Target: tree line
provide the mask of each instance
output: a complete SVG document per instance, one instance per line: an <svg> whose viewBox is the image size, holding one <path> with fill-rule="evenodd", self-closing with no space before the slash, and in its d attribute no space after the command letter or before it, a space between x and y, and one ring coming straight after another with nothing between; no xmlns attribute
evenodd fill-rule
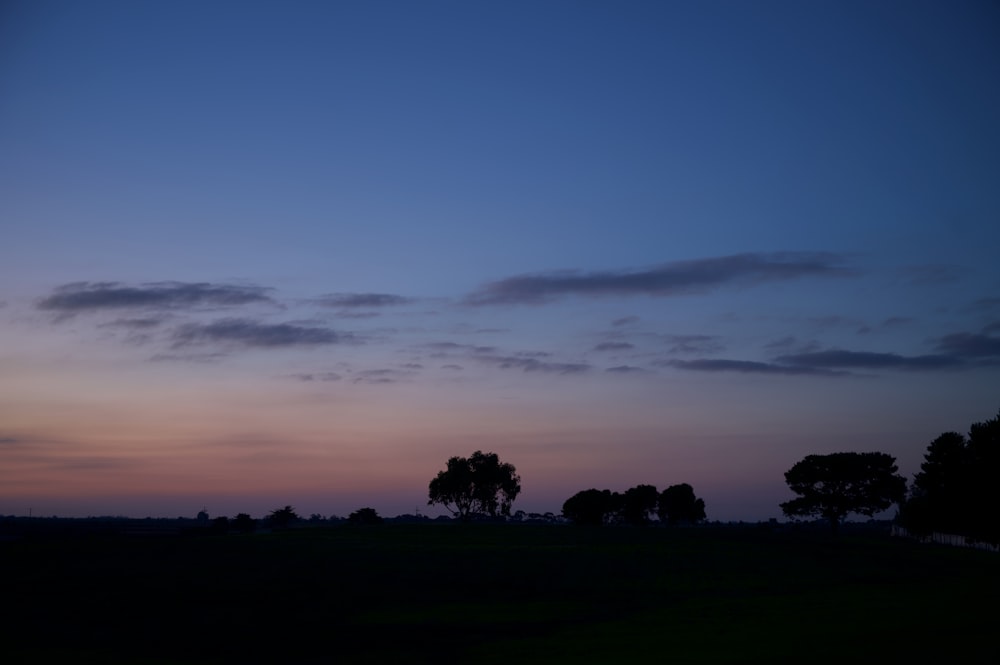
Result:
<svg viewBox="0 0 1000 665"><path fill-rule="evenodd" d="M306 520L297 513L292 506L287 505L272 511L261 520L255 519L246 513L240 513L231 519L225 516L220 516L210 520L207 511L203 510L198 513L197 520L209 524L212 531L219 533L227 533L231 531L242 533L250 533L255 532L261 522L271 530L278 531L289 529L294 525ZM383 519L374 508L366 507L352 512L345 521L350 524L361 525L381 524ZM314 514L309 517L307 521L311 523L319 523L324 521L321 515ZM334 520L340 518L330 518Z"/></svg>
<svg viewBox="0 0 1000 665"><path fill-rule="evenodd" d="M915 476L909 499L900 509L900 523L914 533L939 532L960 535L983 542L1000 543L1000 495L995 484L1000 474L1000 410L993 419L971 424L967 436L957 432L944 432L929 444L919 473Z"/></svg>
<svg viewBox="0 0 1000 665"><path fill-rule="evenodd" d="M509 516L512 503L521 491L520 478L512 464L500 462L498 455L477 450L469 457L451 457L429 485L429 505L440 504L459 519L465 521L481 516L495 519ZM669 486L661 494L653 485L638 485L622 493L593 489L584 490L567 499L562 508L562 516L575 524L594 525L619 523L636 525L649 524L655 515L661 522L675 524L683 522L694 523L705 519L705 502L694 495L693 488L687 484Z"/></svg>
<svg viewBox="0 0 1000 665"><path fill-rule="evenodd" d="M843 452L807 455L784 473L785 481L796 497L779 505L787 518L809 517L827 519L834 533L850 515L873 516L898 505L897 521L914 533L944 532L992 543L1000 543L1000 493L993 489L993 481L1000 476L1000 410L993 419L971 425L967 436L956 432L944 432L929 444L921 468L910 487L898 471L895 458L883 452ZM658 491L654 485L640 484L621 492L591 488L574 493L562 505L562 518L577 525L601 525L694 524L707 520L705 503L686 482ZM459 521L510 518L512 505L521 490L521 479L512 463L501 462L496 453L476 451L468 457L452 456L428 485L428 504L444 506ZM218 531L253 531L258 522L242 512L233 519L217 517L211 525ZM264 520L273 529L282 530L301 520L290 505L272 511ZM373 508L361 508L346 519L351 524L377 524L383 521Z"/></svg>
<svg viewBox="0 0 1000 665"><path fill-rule="evenodd" d="M931 442L911 488L900 474L894 457L882 452L843 452L807 455L784 473L786 483L796 497L779 505L786 517L812 517L827 520L834 533L851 514L871 517L899 505L898 521L914 532L944 531L994 543L1000 542L1000 492L993 490L993 481L1000 476L1000 411L993 419L971 425L968 436L948 431ZM578 492L564 502L561 516L577 525L625 524L642 525L657 521L668 524L696 523L706 519L705 504L685 482L658 492L654 485L638 485L621 493L592 488ZM429 485L429 504L442 504L459 519L467 520L479 515L495 518L509 517L511 505L521 490L520 479L513 465L501 462L496 454L477 451L469 457L452 457Z"/></svg>
<svg viewBox="0 0 1000 665"><path fill-rule="evenodd" d="M659 493L654 485L640 485L630 488L623 493L592 489L581 491L566 500L562 508L562 515L574 524L585 525L620 524L643 525L651 523L654 516L662 523L675 525L681 523L696 523L706 519L705 504L703 500L696 497L690 484L683 483L671 486Z"/></svg>
<svg viewBox="0 0 1000 665"><path fill-rule="evenodd" d="M921 468L908 490L906 480L898 474L894 458L884 453L839 453L807 456L785 473L786 483L799 497L780 505L786 516L814 516L828 519L834 531L849 514L873 515L898 504L897 521L914 533L942 532L990 543L1000 543L1000 494L994 488L995 479L1000 475L1000 410L994 418L970 425L968 437L956 432L944 432L928 445Z"/></svg>

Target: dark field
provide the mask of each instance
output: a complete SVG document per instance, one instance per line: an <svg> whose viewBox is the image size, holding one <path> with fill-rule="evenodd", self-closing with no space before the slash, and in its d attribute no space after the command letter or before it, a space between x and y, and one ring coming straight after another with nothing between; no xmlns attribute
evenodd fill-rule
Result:
<svg viewBox="0 0 1000 665"><path fill-rule="evenodd" d="M820 531L770 531L757 527L651 528L579 528L560 526L454 524L313 528L273 534L138 536L91 535L51 536L0 543L3 574L0 657L3 663L439 663L826 662L996 662L998 651L995 634L1000 585L1000 558L990 553L919 545L890 538L879 531L847 532L836 542Z"/></svg>

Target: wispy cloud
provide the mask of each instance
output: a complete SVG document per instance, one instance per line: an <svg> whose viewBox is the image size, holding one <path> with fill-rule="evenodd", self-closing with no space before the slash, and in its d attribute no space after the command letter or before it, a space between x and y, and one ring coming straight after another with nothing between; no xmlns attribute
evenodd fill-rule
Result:
<svg viewBox="0 0 1000 665"><path fill-rule="evenodd" d="M895 316L884 319L881 323L874 327L868 325L864 325L858 328L856 332L859 334L868 334L879 331L892 330L908 326L914 322L914 319L907 317Z"/></svg>
<svg viewBox="0 0 1000 665"><path fill-rule="evenodd" d="M624 351L636 348L633 344L627 342L603 342L596 345L592 350L599 351Z"/></svg>
<svg viewBox="0 0 1000 665"><path fill-rule="evenodd" d="M154 328L163 324L168 319L165 317L151 317L147 318L137 318L119 319L106 323L100 325L99 327L106 328L123 328L133 330L145 330Z"/></svg>
<svg viewBox="0 0 1000 665"><path fill-rule="evenodd" d="M782 364L797 367L836 369L882 369L927 370L953 368L961 364L960 360L950 355L930 355L908 356L892 353L854 351L834 349L830 350L786 355L778 357L775 361Z"/></svg>
<svg viewBox="0 0 1000 665"><path fill-rule="evenodd" d="M130 344L137 345L145 344L155 339L154 330L164 325L169 318L169 314L151 317L141 318L121 318L96 326L100 329L109 329L116 335L124 331L124 341Z"/></svg>
<svg viewBox="0 0 1000 665"><path fill-rule="evenodd" d="M591 365L582 363L570 363L542 361L536 358L511 355L476 354L470 357L481 363L493 366L502 369L519 369L525 372L531 372L561 374L565 375L582 373L591 370Z"/></svg>
<svg viewBox="0 0 1000 665"><path fill-rule="evenodd" d="M138 461L121 458L106 456L82 456L78 457L64 457L51 460L50 464L51 468L68 470L73 471L89 471L112 470L130 468L138 465Z"/></svg>
<svg viewBox="0 0 1000 665"><path fill-rule="evenodd" d="M353 383L384 384L395 383L415 374L417 372L392 369L375 369L356 372L351 379Z"/></svg>
<svg viewBox="0 0 1000 665"><path fill-rule="evenodd" d="M765 344L763 348L772 352L783 352L787 353L793 351L796 353L804 353L819 350L820 346L816 341L801 341L797 338L793 336L785 336Z"/></svg>
<svg viewBox="0 0 1000 665"><path fill-rule="evenodd" d="M978 299L971 304L971 309L975 310L988 311L1000 309L1000 297L987 297Z"/></svg>
<svg viewBox="0 0 1000 665"><path fill-rule="evenodd" d="M590 371L591 365L581 363L547 361L553 354L546 351L518 351L502 354L497 352L496 346L481 346L444 341L423 344L414 348L433 351L429 354L431 358L458 359L475 362L500 369L517 369L527 372L562 374L572 374ZM451 368L460 367L453 363Z"/></svg>
<svg viewBox="0 0 1000 665"><path fill-rule="evenodd" d="M322 306L336 308L374 308L410 304L414 299L393 294L373 293L334 293L322 296L312 301Z"/></svg>
<svg viewBox="0 0 1000 665"><path fill-rule="evenodd" d="M446 341L440 342L432 342L420 345L418 348L429 350L438 355L450 353L489 353L493 352L497 349L492 346L483 346Z"/></svg>
<svg viewBox="0 0 1000 665"><path fill-rule="evenodd" d="M300 373L291 375L291 377L303 382L333 382L341 380L342 376L334 372L320 372L318 373Z"/></svg>
<svg viewBox="0 0 1000 665"><path fill-rule="evenodd" d="M925 264L906 267L902 269L903 278L910 284L918 286L928 286L956 282L971 273L970 269L966 266L951 264Z"/></svg>
<svg viewBox="0 0 1000 665"><path fill-rule="evenodd" d="M473 334L491 334L508 333L512 331L508 328L484 327L475 326L465 323L459 323L452 326L447 330L451 333L464 335Z"/></svg>
<svg viewBox="0 0 1000 665"><path fill-rule="evenodd" d="M708 292L723 286L748 285L772 281L786 281L812 276L841 276L851 274L843 265L843 257L830 253L785 252L769 254L744 254L669 263L646 269L608 272L563 271L515 276L488 283L465 298L464 303L471 305L535 304L545 303L569 296L673 296Z"/></svg>
<svg viewBox="0 0 1000 665"><path fill-rule="evenodd" d="M292 324L266 324L247 319L229 318L206 324L196 323L186 324L177 328L173 334L175 348L200 343L217 343L243 346L272 348L281 347L328 345L356 341L352 335L339 333L327 328L319 327L309 327Z"/></svg>
<svg viewBox="0 0 1000 665"><path fill-rule="evenodd" d="M375 318L381 316L381 312L371 311L355 311L346 310L335 313L338 318L365 319Z"/></svg>
<svg viewBox="0 0 1000 665"><path fill-rule="evenodd" d="M786 349L792 347L798 343L797 338L789 335L772 341L764 345L764 348L769 349Z"/></svg>
<svg viewBox="0 0 1000 665"><path fill-rule="evenodd" d="M648 371L640 367L626 365L622 365L618 366L610 367L605 369L606 372L615 373L644 373Z"/></svg>
<svg viewBox="0 0 1000 665"><path fill-rule="evenodd" d="M673 367L677 369L708 372L734 372L752 374L803 375L836 376L847 373L826 368L803 366L792 366L763 362L727 359L698 359L688 361L674 360L659 362L654 364Z"/></svg>
<svg viewBox="0 0 1000 665"><path fill-rule="evenodd" d="M913 323L914 319L910 317L897 316L893 316L885 319L881 324L881 328L896 328L908 325Z"/></svg>
<svg viewBox="0 0 1000 665"><path fill-rule="evenodd" d="M960 358L976 359L996 357L1000 359L1000 337L994 337L987 334L963 333L953 333L939 339L935 349L943 353ZM988 333L994 326L987 326Z"/></svg>
<svg viewBox="0 0 1000 665"><path fill-rule="evenodd" d="M858 319L837 315L820 316L810 317L805 320L812 326L823 330L827 330L845 327L858 327L864 324Z"/></svg>
<svg viewBox="0 0 1000 665"><path fill-rule="evenodd" d="M148 358L152 362L181 362L207 364L217 362L226 358L229 354L218 352L213 352L209 353L160 353Z"/></svg>
<svg viewBox="0 0 1000 665"><path fill-rule="evenodd" d="M723 344L719 342L717 337L712 335L696 334L690 335L665 335L664 337L669 345L668 353L675 354L691 354L695 353L708 354L717 353L725 348Z"/></svg>
<svg viewBox="0 0 1000 665"><path fill-rule="evenodd" d="M856 371L933 371L963 369L996 365L1000 360L1000 338L992 336L985 334L957 333L938 338L934 354L909 355L887 352L856 351L842 349L810 350L780 355L767 362L727 359L701 359L689 361L656 361L655 365L696 371L833 376L856 375ZM772 350L787 349L799 345L795 337L786 337L765 346Z"/></svg>
<svg viewBox="0 0 1000 665"><path fill-rule="evenodd" d="M640 317L634 315L630 315L616 319L611 322L611 325L615 327L620 327L632 325L636 324L640 321Z"/></svg>
<svg viewBox="0 0 1000 665"><path fill-rule="evenodd" d="M270 289L256 286L226 285L203 283L163 282L148 283L138 286L128 286L118 282L78 282L60 286L49 296L38 301L37 307L42 310L55 311L65 315L106 310L139 309L166 309L237 306L254 303L274 303L267 293Z"/></svg>

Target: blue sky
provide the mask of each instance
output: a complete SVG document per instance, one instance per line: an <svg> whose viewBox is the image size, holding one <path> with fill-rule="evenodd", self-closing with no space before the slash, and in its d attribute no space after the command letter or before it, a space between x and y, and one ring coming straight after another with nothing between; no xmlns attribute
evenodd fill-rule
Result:
<svg viewBox="0 0 1000 665"><path fill-rule="evenodd" d="M29 504L57 514L263 511L290 502L306 512L346 514L363 504L394 514L424 503L427 483L449 456L489 448L517 466L524 480L523 509L556 510L577 489L690 482L717 519L767 519L787 497L781 473L806 453L877 449L896 455L903 473L913 474L930 439L995 414L1000 353L1000 187L999 10L990 2L414 3L7 2L0 9L0 400L0 513L20 513Z"/></svg>

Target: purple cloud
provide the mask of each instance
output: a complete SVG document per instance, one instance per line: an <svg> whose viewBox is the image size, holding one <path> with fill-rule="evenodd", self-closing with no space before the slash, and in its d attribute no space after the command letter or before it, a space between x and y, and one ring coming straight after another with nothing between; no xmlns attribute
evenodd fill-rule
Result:
<svg viewBox="0 0 1000 665"><path fill-rule="evenodd" d="M787 252L770 254L743 254L662 264L653 268L629 271L595 272L565 271L515 276L488 283L465 298L464 302L469 305L542 304L573 295L594 297L611 296L672 296L706 292L728 285L749 285L771 281L786 281L812 276L843 276L851 273L841 265L842 258L832 253L805 253Z"/></svg>
<svg viewBox="0 0 1000 665"><path fill-rule="evenodd" d="M984 334L964 333L953 333L940 338L935 348L943 353L962 358L979 358L1000 357L1000 338ZM995 326L987 326L988 333Z"/></svg>
<svg viewBox="0 0 1000 665"><path fill-rule="evenodd" d="M596 345L593 350L598 351L621 351L630 350L636 348L633 344L626 342L603 342Z"/></svg>
<svg viewBox="0 0 1000 665"><path fill-rule="evenodd" d="M711 372L732 372L760 374L839 376L847 373L826 368L799 366L791 366L762 362L726 359L695 359L697 360L684 361L676 360L653 363L658 365L669 366L684 370Z"/></svg>
<svg viewBox="0 0 1000 665"><path fill-rule="evenodd" d="M399 295L378 293L335 293L322 296L312 301L325 307L342 308L361 308L394 306L410 304L414 300Z"/></svg>
<svg viewBox="0 0 1000 665"><path fill-rule="evenodd" d="M292 324L264 324L247 319L231 318L216 321L208 324L192 323L178 327L174 333L174 346L178 347L200 343L218 343L252 347L276 348L281 347L327 345L355 341L352 336L321 327L309 327Z"/></svg>
<svg viewBox="0 0 1000 665"><path fill-rule="evenodd" d="M60 312L67 315L84 312L129 309L167 309L205 307L228 307L256 303L274 303L266 294L270 289L254 286L223 285L203 283L161 282L143 284L139 286L127 286L117 282L77 282L58 287L53 294L39 301L36 306L40 309Z"/></svg>
<svg viewBox="0 0 1000 665"><path fill-rule="evenodd" d="M774 359L777 363L798 367L819 368L882 369L927 370L953 368L961 364L957 358L947 355L933 355L905 356L893 353L864 352L833 349L831 350L785 355Z"/></svg>

